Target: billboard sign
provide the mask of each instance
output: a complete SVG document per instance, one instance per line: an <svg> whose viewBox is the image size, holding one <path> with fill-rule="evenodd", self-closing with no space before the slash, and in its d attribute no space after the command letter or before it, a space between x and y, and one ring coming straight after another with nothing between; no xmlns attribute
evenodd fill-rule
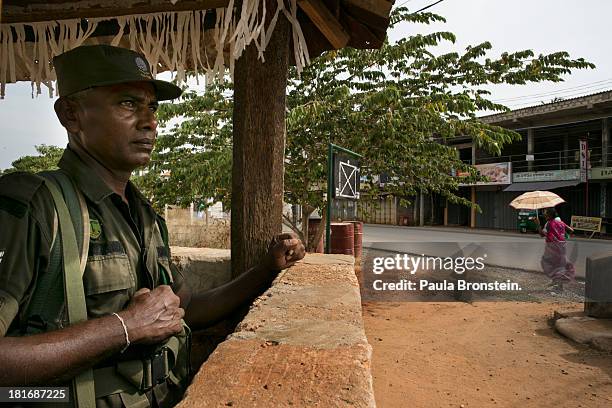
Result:
<svg viewBox="0 0 612 408"><path fill-rule="evenodd" d="M506 185L512 183L512 169L511 162L505 162L503 163L481 164L475 166L481 175L486 177L490 180L487 182L479 182L475 185Z"/></svg>
<svg viewBox="0 0 612 408"><path fill-rule="evenodd" d="M580 150L579 148L580 162L580 182L587 182L588 178L588 170L589 166L588 161L588 140L580 140L579 142Z"/></svg>
<svg viewBox="0 0 612 408"><path fill-rule="evenodd" d="M489 181L483 182L479 182L472 184L460 184L463 185L507 185L512 183L512 169L511 162L504 162L502 163L480 164L474 166L482 176L488 177ZM457 174L458 177L466 177L470 173L458 171Z"/></svg>
<svg viewBox="0 0 612 408"><path fill-rule="evenodd" d="M580 216L572 215L570 223L573 229L594 232L600 232L601 230L602 218L598 217L592 217Z"/></svg>
<svg viewBox="0 0 612 408"><path fill-rule="evenodd" d="M571 169L569 170L555 170L545 171L527 172L513 173L512 178L514 183L527 182L552 181L565 181L578 180L580 175L578 169Z"/></svg>
<svg viewBox="0 0 612 408"><path fill-rule="evenodd" d="M595 168L591 169L589 176L590 179L612 179L612 167L604 167L602 168Z"/></svg>
<svg viewBox="0 0 612 408"><path fill-rule="evenodd" d="M334 198L359 199L360 194L359 192L360 182L359 161L355 158L339 154L334 154Z"/></svg>

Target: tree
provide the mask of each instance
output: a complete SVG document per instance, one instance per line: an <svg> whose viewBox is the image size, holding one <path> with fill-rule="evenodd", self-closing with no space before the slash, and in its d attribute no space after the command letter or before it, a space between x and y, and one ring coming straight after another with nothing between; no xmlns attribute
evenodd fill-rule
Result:
<svg viewBox="0 0 612 408"><path fill-rule="evenodd" d="M450 201L470 205L469 201L456 196L460 180L452 176L453 170L467 172L471 175L462 181L475 181L480 179L474 167L461 163L454 148L445 143L456 136L471 136L480 148L499 155L503 145L519 138L518 133L479 122L475 115L483 110L506 111L506 107L490 101L483 87L489 84L521 84L546 80L558 82L573 69L591 68L595 66L581 59L571 60L566 52L537 56L530 50L502 54L497 60L485 57L492 46L487 42L467 48L463 54L455 52L435 56L431 50L444 41L455 42L455 36L449 32L438 32L426 35L417 34L394 43L386 42L380 50L363 50L347 49L328 53L317 59L294 81L289 97L286 192L290 201L304 205L304 221L310 214L310 210L326 208L321 192L326 176L327 142L345 146L363 155L366 175L372 176L386 173L392 182L385 185L385 191L405 200L419 192L438 193ZM432 13L415 14L399 7L392 16L392 26L404 23L431 23L445 19ZM376 183L371 183L370 193L375 195L380 192ZM315 238L321 238L321 226Z"/></svg>
<svg viewBox="0 0 612 408"><path fill-rule="evenodd" d="M160 210L167 204L186 206L193 202L199 208L204 208L211 202L222 201L227 208L231 195L232 125L231 121L233 104L230 90L231 82L227 81L222 82L214 81L202 96L193 91L187 91L183 94L179 103L171 103L161 104L158 114L159 124L167 128L159 133L151 162L141 176L134 178L137 184L152 201L155 207ZM180 118L180 124L175 120Z"/></svg>
<svg viewBox="0 0 612 408"><path fill-rule="evenodd" d="M446 143L454 137L470 135L480 148L499 155L503 145L520 138L515 132L480 122L476 116L479 111L507 111L505 106L493 103L484 87L491 84L522 84L541 81L559 81L573 69L594 68L583 59L571 59L565 51L537 56L530 50L502 54L499 58L486 57L492 46L487 42L468 47L465 51L436 55L433 50L443 42L455 42L455 35L449 32L437 32L425 35L416 34L392 43L386 42L380 50L364 50L346 49L328 52L317 58L298 76L293 72L288 94L285 194L287 202L303 205L302 233L307 236L307 220L312 211L325 209L326 158L328 141L341 145L364 155L362 170L371 181L370 194L375 196L381 192L373 177L386 172L392 182L385 185L385 192L400 197L403 202L419 192L439 194L453 202L471 205L468 201L456 195L460 181L452 175L455 170L470 174L462 182L481 180L476 169L460 161L454 148ZM163 160L169 170L186 178L181 181L181 194L187 196L189 191L211 197L228 199L229 160L219 160L209 164L202 162L207 156L217 157L229 155L230 142L224 129L231 126L225 109L217 109L211 100L221 102L224 108L231 109L231 95L219 93L217 85L199 97L190 93L178 104L161 110L170 113L169 118L182 115L185 122L171 131L181 139L172 146L176 151L163 150L155 161ZM443 21L443 17L430 13L411 14L405 7L393 11L392 26ZM206 187L196 186L202 167L216 174L221 190L213 190L215 183ZM177 199L157 187L154 194L162 201ZM200 183L216 182L207 175ZM162 150L170 147L162 138ZM159 180L159 171L150 174ZM169 183L171 189L176 189L177 183ZM321 236L322 226L316 235Z"/></svg>
<svg viewBox="0 0 612 408"><path fill-rule="evenodd" d="M6 174L17 171L23 171L35 173L43 171L58 169L57 165L62 155L64 149L56 146L44 145L38 145L34 147L39 155L33 156L24 156L12 162L12 168L7 169L1 174Z"/></svg>

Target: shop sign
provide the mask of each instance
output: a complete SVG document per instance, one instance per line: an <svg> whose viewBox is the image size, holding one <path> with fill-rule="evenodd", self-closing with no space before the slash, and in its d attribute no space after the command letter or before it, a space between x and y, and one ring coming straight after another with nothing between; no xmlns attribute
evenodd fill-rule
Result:
<svg viewBox="0 0 612 408"><path fill-rule="evenodd" d="M588 181L588 171L589 167L588 158L588 140L579 140L580 151L580 181L584 183Z"/></svg>
<svg viewBox="0 0 612 408"><path fill-rule="evenodd" d="M572 215L570 224L572 228L576 230L580 230L592 232L600 232L601 228L602 218L596 217L589 217Z"/></svg>
<svg viewBox="0 0 612 408"><path fill-rule="evenodd" d="M475 166L479 172L481 176L486 176L489 180L488 182L479 182L475 184L480 185L504 185L512 183L512 167L510 162L502 162L504 163L482 164Z"/></svg>
<svg viewBox="0 0 612 408"><path fill-rule="evenodd" d="M589 178L592 179L612 179L612 167L606 167L604 168L595 168L591 169Z"/></svg>
<svg viewBox="0 0 612 408"><path fill-rule="evenodd" d="M512 183L512 169L511 162L505 162L501 163L481 164L474 166L478 171L481 176L487 177L490 181L483 182L479 182L469 185L507 185ZM459 172L456 174L460 177L464 177L470 174L466 172ZM461 184L465 186L469 184Z"/></svg>
<svg viewBox="0 0 612 408"><path fill-rule="evenodd" d="M580 176L580 170L576 169L571 169L567 170L553 170L547 171L525 172L515 173L511 176L514 183L527 182L552 181L561 181L578 180Z"/></svg>

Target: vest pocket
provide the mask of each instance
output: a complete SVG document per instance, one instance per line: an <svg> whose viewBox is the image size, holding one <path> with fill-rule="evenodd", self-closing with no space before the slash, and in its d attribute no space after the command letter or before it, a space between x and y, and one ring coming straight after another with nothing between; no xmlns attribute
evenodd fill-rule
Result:
<svg viewBox="0 0 612 408"><path fill-rule="evenodd" d="M170 267L170 263L168 257L159 257L157 261L158 263L159 284L166 284L172 286L174 281Z"/></svg>
<svg viewBox="0 0 612 408"><path fill-rule="evenodd" d="M127 254L114 254L110 255L99 255L88 258L86 269L84 276L83 282L86 295L94 295L102 293L129 289L135 287L136 284L132 276L130 269L130 263Z"/></svg>

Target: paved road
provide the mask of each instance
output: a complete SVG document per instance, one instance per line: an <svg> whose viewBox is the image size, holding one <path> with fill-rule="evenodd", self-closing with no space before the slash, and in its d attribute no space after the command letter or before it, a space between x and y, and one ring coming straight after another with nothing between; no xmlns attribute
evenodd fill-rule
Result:
<svg viewBox="0 0 612 408"><path fill-rule="evenodd" d="M436 256L448 256L461 252L467 256L476 254L481 255L486 254L488 264L506 267L530 270L541 270L540 261L544 248L544 240L535 234L525 234L484 230L471 230L460 228L428 227L408 227L368 224L364 226L363 246L384 250ZM574 263L578 277L584 277L585 273L586 257L598 254L607 254L612 255L612 241L592 239L572 238L568 246L568 258Z"/></svg>

